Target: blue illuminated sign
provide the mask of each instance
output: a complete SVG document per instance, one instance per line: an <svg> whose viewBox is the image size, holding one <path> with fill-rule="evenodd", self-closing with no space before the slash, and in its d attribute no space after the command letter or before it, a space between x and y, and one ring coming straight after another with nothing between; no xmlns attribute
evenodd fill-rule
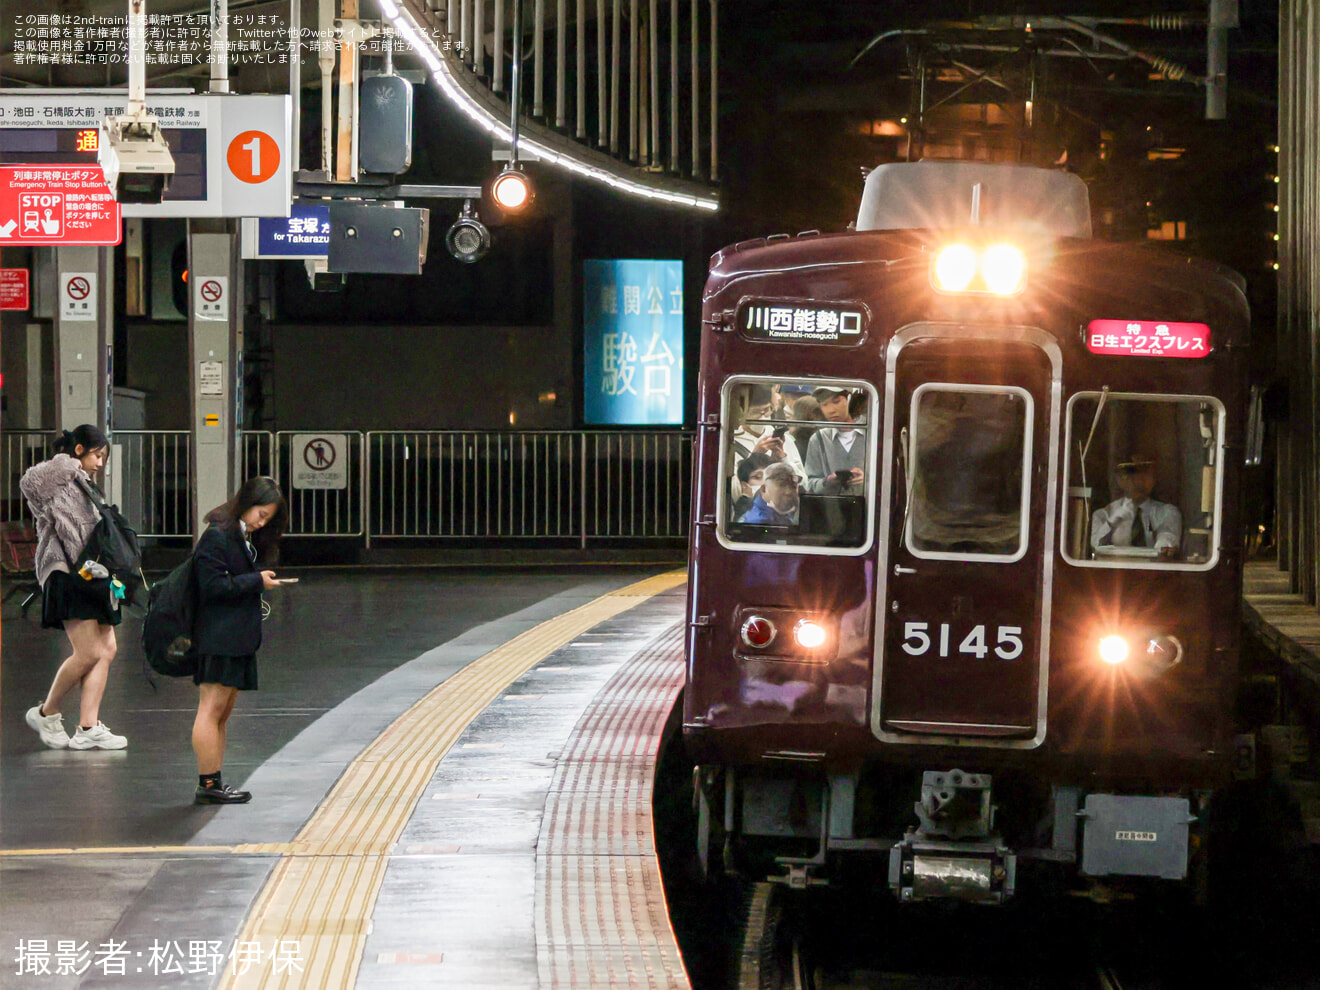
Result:
<svg viewBox="0 0 1320 990"><path fill-rule="evenodd" d="M681 425L683 420L683 315L682 262L675 260L588 260L584 262L584 420L589 425Z"/></svg>
<svg viewBox="0 0 1320 990"><path fill-rule="evenodd" d="M284 255L292 257L318 257L327 255L330 236L329 206L310 206L294 204L288 217L260 218L258 222L258 251L260 255Z"/></svg>

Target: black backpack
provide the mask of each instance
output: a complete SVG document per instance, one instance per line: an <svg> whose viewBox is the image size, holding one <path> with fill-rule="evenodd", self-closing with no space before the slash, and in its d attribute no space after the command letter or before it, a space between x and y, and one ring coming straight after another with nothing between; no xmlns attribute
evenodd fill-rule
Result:
<svg viewBox="0 0 1320 990"><path fill-rule="evenodd" d="M141 569L141 553L136 534L115 505L108 504L96 489L80 478L77 483L99 512L100 518L78 558L78 563L87 560L99 561L109 572L111 577L119 580L125 587L125 600L133 603L137 591L145 583Z"/></svg>
<svg viewBox="0 0 1320 990"><path fill-rule="evenodd" d="M193 630L198 598L191 555L165 578L151 587L148 605L142 628L142 639L145 656L152 669L165 676L178 677L191 676L197 668L197 659L192 645Z"/></svg>

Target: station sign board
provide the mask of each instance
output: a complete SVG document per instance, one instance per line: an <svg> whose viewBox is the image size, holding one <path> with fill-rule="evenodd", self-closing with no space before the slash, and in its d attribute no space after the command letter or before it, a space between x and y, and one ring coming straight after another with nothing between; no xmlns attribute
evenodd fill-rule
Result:
<svg viewBox="0 0 1320 990"><path fill-rule="evenodd" d="M585 260L584 265L584 421L590 425L677 425L683 422L683 276L681 260Z"/></svg>
<svg viewBox="0 0 1320 990"><path fill-rule="evenodd" d="M105 182L102 168L93 165L0 166L0 246L37 245L117 245L121 239L120 207Z"/></svg>
<svg viewBox="0 0 1320 990"><path fill-rule="evenodd" d="M1211 348L1211 334L1209 326L1203 323L1104 319L1090 321L1084 332L1085 342L1089 352L1100 355L1177 358L1198 358L1207 356Z"/></svg>
<svg viewBox="0 0 1320 990"><path fill-rule="evenodd" d="M177 170L160 204L123 204L124 217L226 217L287 215L291 193L291 175L288 167L292 109L288 95L187 94L147 93L146 106L159 120ZM0 164L43 166L62 164L97 164L100 122L107 116L125 113L127 99L124 90L62 94L0 95Z"/></svg>

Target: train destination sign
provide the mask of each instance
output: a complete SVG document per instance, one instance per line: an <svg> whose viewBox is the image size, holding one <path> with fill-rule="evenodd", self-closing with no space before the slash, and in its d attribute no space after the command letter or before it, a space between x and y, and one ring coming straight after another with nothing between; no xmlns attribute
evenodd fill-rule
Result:
<svg viewBox="0 0 1320 990"><path fill-rule="evenodd" d="M847 308L800 301L756 301L743 307L738 323L743 336L756 340L788 341L810 343L858 343L864 336L866 314L858 307Z"/></svg>
<svg viewBox="0 0 1320 990"><path fill-rule="evenodd" d="M1103 355L1190 358L1205 357L1210 351L1210 329L1207 324L1197 323L1102 319L1090 321L1085 331L1085 343L1090 352Z"/></svg>

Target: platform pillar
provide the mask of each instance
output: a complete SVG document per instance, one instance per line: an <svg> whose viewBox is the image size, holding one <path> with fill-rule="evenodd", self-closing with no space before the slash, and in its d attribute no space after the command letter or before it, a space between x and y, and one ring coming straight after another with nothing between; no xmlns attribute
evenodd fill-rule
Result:
<svg viewBox="0 0 1320 990"><path fill-rule="evenodd" d="M55 396L55 422L57 430L71 430L82 424L92 424L113 439L112 405L114 296L114 248L87 246L61 246L56 249L56 300L54 326ZM114 501L118 493L113 450L102 479L102 487Z"/></svg>
<svg viewBox="0 0 1320 990"><path fill-rule="evenodd" d="M189 221L188 248L188 286L192 449L190 486L195 505L194 540L206 529L205 515L228 499L241 482L241 463L243 307L242 263L238 256L237 239L226 221Z"/></svg>

